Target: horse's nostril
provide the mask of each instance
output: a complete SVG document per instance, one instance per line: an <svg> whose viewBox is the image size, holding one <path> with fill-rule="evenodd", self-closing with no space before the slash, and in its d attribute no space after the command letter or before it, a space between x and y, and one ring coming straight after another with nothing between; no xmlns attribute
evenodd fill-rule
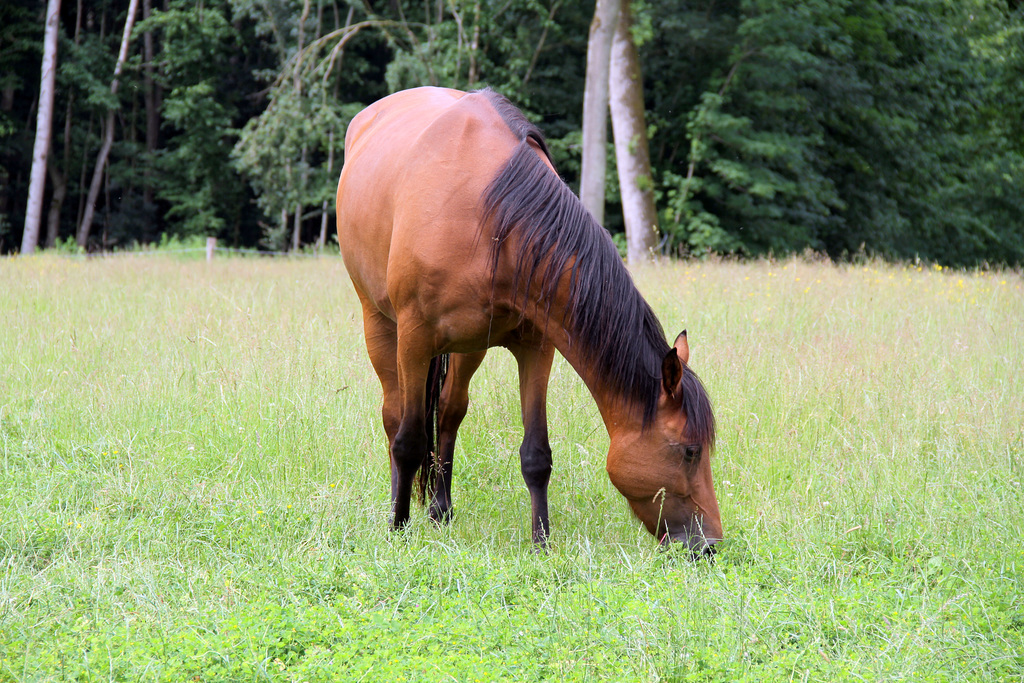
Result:
<svg viewBox="0 0 1024 683"><path fill-rule="evenodd" d="M702 547L691 549L691 558L693 562L704 561L712 565L715 562L717 550L713 542L711 543L704 543Z"/></svg>

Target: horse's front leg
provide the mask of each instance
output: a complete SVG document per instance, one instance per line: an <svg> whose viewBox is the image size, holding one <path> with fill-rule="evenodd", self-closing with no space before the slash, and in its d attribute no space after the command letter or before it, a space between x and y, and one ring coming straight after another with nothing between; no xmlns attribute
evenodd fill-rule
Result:
<svg viewBox="0 0 1024 683"><path fill-rule="evenodd" d="M452 505L451 492L453 465L453 458L457 432L468 410L470 380L486 355L486 351L476 353L464 354L452 354L447 377L441 394L438 417L438 439L435 460L436 473L435 486L429 508L429 515L435 522L444 523L450 522Z"/></svg>
<svg viewBox="0 0 1024 683"><path fill-rule="evenodd" d="M552 465L552 455L548 435L546 411L547 387L555 348L548 342L542 341L534 345L512 347L511 349L517 360L519 372L522 416L524 428L524 437L520 450L521 471L531 497L531 521L533 542L539 547L545 547L550 534L547 491Z"/></svg>

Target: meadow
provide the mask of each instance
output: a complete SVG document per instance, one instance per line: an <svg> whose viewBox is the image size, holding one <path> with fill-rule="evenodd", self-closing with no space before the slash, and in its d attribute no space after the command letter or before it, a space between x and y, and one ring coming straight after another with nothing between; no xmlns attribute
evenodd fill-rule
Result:
<svg viewBox="0 0 1024 683"><path fill-rule="evenodd" d="M1020 272L950 271L924 265L832 264L811 259L665 263L639 270L634 277L671 335L688 328L692 364L712 394L720 432L713 468L727 538L712 565L659 547L632 517L603 470L608 435L583 384L564 361L555 359L549 410L555 465L551 486L552 544L546 555L533 552L517 453L521 432L514 365L506 351L493 350L476 378L456 453L453 524L437 528L418 507L407 530L389 533L387 455L379 414L380 389L364 351L358 305L339 258L191 260L156 254L87 259L41 256L0 261L0 681L1020 681L1024 675L1024 284Z"/></svg>

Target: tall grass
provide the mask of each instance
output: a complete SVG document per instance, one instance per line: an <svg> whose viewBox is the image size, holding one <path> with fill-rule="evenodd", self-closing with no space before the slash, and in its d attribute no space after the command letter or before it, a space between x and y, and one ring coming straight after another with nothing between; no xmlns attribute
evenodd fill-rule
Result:
<svg viewBox="0 0 1024 683"><path fill-rule="evenodd" d="M555 361L549 408L555 467L550 493L554 536L550 553L535 555L529 542L528 501L516 458L521 432L514 365L503 351L493 350L476 379L456 455L454 523L438 529L418 513L404 533L389 533L387 459L379 415L379 387L363 349L359 309L339 260L221 260L210 264L149 255L77 261L40 257L0 262L0 680L749 680L1019 680L1024 674L1024 507L1021 488L1024 453L1024 292L1021 275L868 264L840 266L803 260L666 264L640 270L635 278L671 335L688 328L692 362L714 399L720 437L713 467L728 540L713 567L657 550L602 471L607 436L585 388L566 363Z"/></svg>

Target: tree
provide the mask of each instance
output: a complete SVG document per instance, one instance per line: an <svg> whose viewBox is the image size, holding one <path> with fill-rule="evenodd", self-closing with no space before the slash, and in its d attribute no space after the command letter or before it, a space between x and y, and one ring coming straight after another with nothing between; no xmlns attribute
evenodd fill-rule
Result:
<svg viewBox="0 0 1024 683"><path fill-rule="evenodd" d="M728 249L754 254L766 252L784 253L805 248L822 249L829 223L838 221L843 204L831 174L827 172L829 130L826 118L836 118L835 111L844 105L850 109L866 105L867 90L851 63L850 48L841 31L844 7L830 0L809 0L800 4L782 0L740 3L747 14L736 26L732 48L689 114L690 149L686 177L670 175L675 185L668 201L675 216L685 224L680 234L689 250Z"/></svg>
<svg viewBox="0 0 1024 683"><path fill-rule="evenodd" d="M233 150L234 165L249 181L257 195L257 203L267 217L278 221L264 226L262 244L273 249L290 248L295 251L300 247L302 227L306 219L321 215L318 245L326 239L326 226L323 217L333 204L331 199L338 183L333 171L333 160L343 142L340 132L363 106L340 103L338 89L345 46L364 29L378 25L378 19L353 24L351 10L343 25L321 37L322 18L318 16L313 40L307 45L305 41L305 24L310 14L310 2L304 0L302 13L296 26L297 41L294 46L284 41L279 30L274 30L280 54L293 53L286 58L269 90L269 104L263 112L246 123ZM308 214L305 207L317 207Z"/></svg>
<svg viewBox="0 0 1024 683"><path fill-rule="evenodd" d="M506 95L545 130L555 165L621 243L625 216L630 236L654 237L651 218L634 221L634 195L653 190L662 249L671 253L783 254L811 248L841 259L863 251L891 258L922 258L946 264L1024 263L1024 7L1016 0L661 0L630 3L633 41L621 41L642 66L615 80L589 29L618 27L618 21L594 21L622 0L576 3L559 0L202 0L61 2L59 50L44 198L49 201L46 243L79 231L88 206L106 248L154 241L166 231L180 236L214 234L237 245L281 248L325 239L345 126L353 113L394 89L430 84L468 89L489 86ZM43 94L37 79L44 53L38 0L0 2L0 251L13 251L24 242L34 145ZM591 133L607 133L607 109L595 89L613 82L634 88L632 132L614 131L619 147L591 141ZM642 150L646 131L650 169L609 175L591 172L615 150L617 165ZM137 18L138 47L131 44L112 93L110 74L117 71L124 24ZM634 251L649 254L651 242Z"/></svg>
<svg viewBox="0 0 1024 683"><path fill-rule="evenodd" d="M610 66L612 44L621 9L622 0L597 0L589 33L582 124L582 156L580 180L580 197L584 205L600 224L604 224L605 180L607 157L607 123L608 119Z"/></svg>
<svg viewBox="0 0 1024 683"><path fill-rule="evenodd" d="M8 237L16 224L19 229L24 225L24 214L19 202L28 197L27 179L31 162L35 116L37 100L33 85L39 83L39 79L22 77L40 73L40 3L17 0L0 3L0 253L14 246L20 246L21 235L16 233L10 241Z"/></svg>
<svg viewBox="0 0 1024 683"><path fill-rule="evenodd" d="M31 254L37 246L42 213L43 196L47 171L47 159L49 153L52 129L52 118L56 72L58 27L59 23L60 0L48 0L40 85L40 93L29 195L26 211L26 218L21 247L21 254Z"/></svg>
<svg viewBox="0 0 1024 683"><path fill-rule="evenodd" d="M841 259L862 250L889 258L920 258L963 265L1003 259L1022 260L1020 196L1024 196L1018 154L1001 132L1007 122L1021 120L1013 105L1020 80L1011 67L1020 26L1006 11L992 13L992 22L979 21L981 6L995 7L994 0L979 0L970 8L956 2L851 0L744 0L706 3L706 19L685 16L692 26L693 69L680 61L679 33L674 30L656 38L656 63L669 63L701 80L701 87L690 94L673 79L653 85L659 154L689 147L684 175L659 158L661 188L666 198L662 223L680 249L782 254L811 248ZM989 35L999 43L998 58L986 62L983 58ZM686 111L685 128L671 115L669 111ZM673 92L683 91L687 101L672 100ZM708 58L716 67L700 72ZM1006 35L994 27L1010 25Z"/></svg>
<svg viewBox="0 0 1024 683"><path fill-rule="evenodd" d="M232 169L230 153L238 134L235 121L239 116L238 103L244 98L238 87L242 63L225 70L245 49L245 39L231 21L229 4L223 0L208 0L200 7L188 0L173 0L139 24L136 31L153 37L162 47L158 60L150 66L148 59L142 67L152 67L153 100L160 91L160 112L165 139L146 167L152 174L153 194L166 208L163 213L169 231L181 236L221 236L237 242L237 228L247 199L243 179ZM147 148L151 136L147 124Z"/></svg>
<svg viewBox="0 0 1024 683"><path fill-rule="evenodd" d="M78 246L83 248L87 246L97 199L102 181L102 175L113 143L115 115L115 111L112 107L107 115L103 131L103 141L96 162L82 219L77 231L76 240ZM119 52L109 93L113 96L117 94L121 72L127 57L138 0L130 0Z"/></svg>
<svg viewBox="0 0 1024 683"><path fill-rule="evenodd" d="M609 98L627 244L627 260L632 265L650 259L658 242L657 214L654 203L654 188L650 165L642 79L638 54L631 31L632 17L628 0L623 1L612 43L609 74Z"/></svg>
<svg viewBox="0 0 1024 683"><path fill-rule="evenodd" d="M47 219L45 247L52 248L56 245L60 230L62 208L68 193L69 175L71 164L72 132L72 123L75 101L74 93L65 88L67 98L64 122L63 154L59 164L53 156L47 165L53 189ZM76 0L75 26L72 47L77 48L80 43L82 19L82 0ZM57 88L61 90L63 79L58 79Z"/></svg>
<svg viewBox="0 0 1024 683"><path fill-rule="evenodd" d="M146 152L150 159L155 155L159 142L160 116L160 92L154 79L155 71L154 63L156 51L153 31L145 30L143 34L144 75L143 92L146 116ZM144 186L144 204L151 204L153 200L152 170L148 164L145 171L146 179ZM143 0L143 23L150 19L153 13L151 0Z"/></svg>

